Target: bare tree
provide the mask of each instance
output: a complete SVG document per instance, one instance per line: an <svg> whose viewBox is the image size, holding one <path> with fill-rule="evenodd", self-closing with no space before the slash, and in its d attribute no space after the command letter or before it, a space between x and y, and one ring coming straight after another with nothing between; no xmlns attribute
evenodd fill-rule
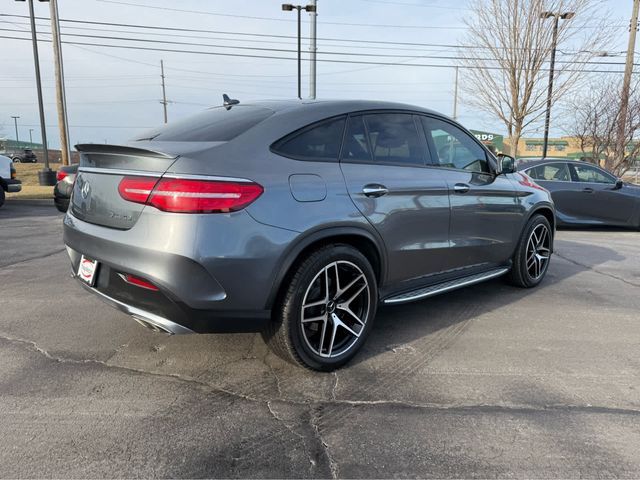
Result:
<svg viewBox="0 0 640 480"><path fill-rule="evenodd" d="M640 86L637 82L631 89L626 117L624 120L623 143L626 147L623 156L619 156L616 151L620 118L620 100L621 84L620 80L613 81L601 78L592 83L580 93L565 102L565 118L570 119L566 132L577 138L585 160L591 161L598 164L602 161L605 167L616 175L621 176L628 170L632 163L640 154L640 142L638 138L640 134Z"/></svg>
<svg viewBox="0 0 640 480"><path fill-rule="evenodd" d="M558 39L559 56L555 70L552 106L583 78L580 71L585 62L597 55L610 37L612 28L604 28L604 23L598 28L598 22L603 22L606 17L600 10L603 2L594 0L473 0L469 3L474 15L467 21L468 28L460 54L461 79L465 102L501 120L505 125L510 141L512 155L516 155L518 142L525 131L544 116L546 109L549 63L553 42L553 21L542 18L542 12L575 12L574 17L559 22ZM571 49L570 60L566 59L563 48Z"/></svg>

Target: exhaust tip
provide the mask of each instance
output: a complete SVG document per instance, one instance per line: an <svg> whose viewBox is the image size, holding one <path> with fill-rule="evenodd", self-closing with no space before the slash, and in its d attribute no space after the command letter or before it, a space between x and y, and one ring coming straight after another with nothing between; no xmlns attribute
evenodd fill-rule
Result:
<svg viewBox="0 0 640 480"><path fill-rule="evenodd" d="M155 332L158 332L170 335L174 333L169 330L159 325L154 324L145 319L135 315L132 315L132 318L141 325Z"/></svg>

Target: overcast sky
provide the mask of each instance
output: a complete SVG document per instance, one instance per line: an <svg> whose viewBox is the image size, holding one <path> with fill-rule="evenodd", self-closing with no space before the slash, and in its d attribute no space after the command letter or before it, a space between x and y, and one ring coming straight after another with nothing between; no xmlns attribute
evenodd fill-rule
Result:
<svg viewBox="0 0 640 480"><path fill-rule="evenodd" d="M164 59L170 121L221 103L222 92L242 101L265 98L292 98L296 97L295 12L281 12L281 0L59 0L60 19L127 24L119 26L62 21L63 41L95 45L63 44L71 143L92 142L119 143L146 129L162 123L160 60ZM318 98L364 98L399 101L424 106L451 115L453 106L454 60L443 58L418 58L414 56L449 57L457 55L455 48L425 45L456 45L464 33L464 19L472 14L464 0L318 0L318 51L363 54L359 55L319 54L319 59L370 61L438 65L445 66L389 66L318 62ZM19 115L19 139L28 140L32 128L34 141L41 141L31 42L17 39L29 37L28 19L10 15L28 15L28 3L3 0L0 15L0 46L0 137L15 138L12 115ZM48 138L50 146L59 146L51 42L39 42ZM618 34L609 51L625 51L632 0L609 0L610 20ZM458 119L469 128L504 133L502 125L460 102ZM225 53L226 56L95 46L96 44ZM41 40L50 39L48 20L38 20ZM35 2L36 16L49 17L48 3ZM303 14L303 51L308 47L308 14ZM303 62L303 97L308 95L308 64ZM138 25L202 30L198 32L157 29L140 29ZM424 45L395 45L369 43L374 41L419 43ZM175 44L135 41L130 38L169 41ZM288 59L252 58L240 56L284 57ZM611 60L624 62L624 55ZM124 41L98 37L120 37Z"/></svg>

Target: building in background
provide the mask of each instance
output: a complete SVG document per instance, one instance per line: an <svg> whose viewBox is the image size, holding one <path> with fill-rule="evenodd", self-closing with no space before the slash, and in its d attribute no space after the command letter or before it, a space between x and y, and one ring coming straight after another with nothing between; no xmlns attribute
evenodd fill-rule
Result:
<svg viewBox="0 0 640 480"><path fill-rule="evenodd" d="M557 138L549 138L548 142L547 157L559 157L575 159L583 159L586 155L581 151L578 139L574 137L565 136ZM521 138L518 144L518 158L538 158L542 156L544 142L542 138Z"/></svg>
<svg viewBox="0 0 640 480"><path fill-rule="evenodd" d="M44 146L40 143L34 143L22 141L16 142L16 140L4 138L0 138L0 154L15 153L25 149L42 150Z"/></svg>

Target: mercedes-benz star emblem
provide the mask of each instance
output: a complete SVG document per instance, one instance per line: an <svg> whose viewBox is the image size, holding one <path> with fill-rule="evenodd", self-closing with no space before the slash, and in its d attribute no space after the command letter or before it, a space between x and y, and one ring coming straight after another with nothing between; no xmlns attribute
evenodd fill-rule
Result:
<svg viewBox="0 0 640 480"><path fill-rule="evenodd" d="M87 199L91 192L91 188L89 182L87 181L85 181L82 186L81 189L81 194L83 199Z"/></svg>

